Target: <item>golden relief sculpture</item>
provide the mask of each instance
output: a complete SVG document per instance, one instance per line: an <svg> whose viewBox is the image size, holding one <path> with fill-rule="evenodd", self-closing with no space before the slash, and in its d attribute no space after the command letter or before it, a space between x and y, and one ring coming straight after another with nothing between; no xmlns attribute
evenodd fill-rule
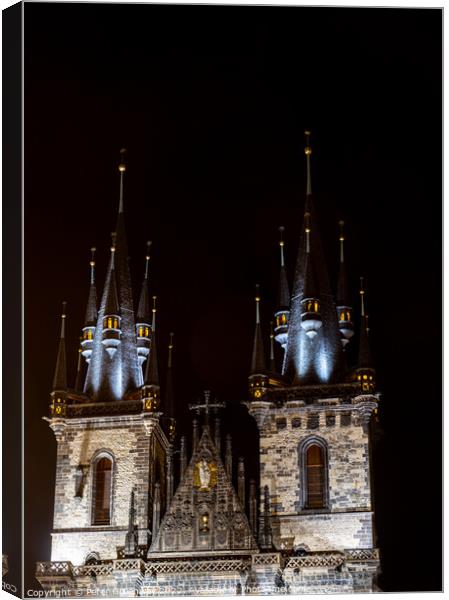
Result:
<svg viewBox="0 0 449 600"><path fill-rule="evenodd" d="M194 487L201 491L209 491L216 485L217 481L217 467L216 463L212 462L207 462L204 458L195 464L194 473Z"/></svg>

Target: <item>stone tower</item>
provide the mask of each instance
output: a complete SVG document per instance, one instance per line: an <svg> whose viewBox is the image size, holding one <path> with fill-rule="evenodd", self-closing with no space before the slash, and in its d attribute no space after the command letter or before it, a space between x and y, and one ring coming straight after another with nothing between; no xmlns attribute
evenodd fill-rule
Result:
<svg viewBox="0 0 449 600"><path fill-rule="evenodd" d="M151 323L148 293L148 255L138 312L139 323L135 324L124 220L123 186L126 167L123 154L120 164L120 195L119 212L111 249L111 256L99 308L97 304L94 255L91 261L91 276L85 322L82 332L77 378L74 390L68 386L66 371L65 329L66 315L63 310L61 335L48 422L56 437L57 447L55 498L51 556L52 561L69 561L76 566L91 560L100 561L117 557L117 549L124 546L130 511L134 513L136 546L144 551L152 541L151 520L155 489L159 486L159 500L164 510L166 501L166 458L169 442L160 422L161 413L155 337L155 307ZM87 374L83 368L84 358L87 366Z"/></svg>
<svg viewBox="0 0 449 600"><path fill-rule="evenodd" d="M287 549L295 553L340 552L361 558L359 562L346 562L343 571L347 575L343 587L338 588L334 576L321 571L321 591L371 591L378 564L375 540L370 470L371 416L376 413L379 397L375 389L375 375L369 351L368 331L364 306L364 289L360 291L362 301L359 361L353 369L347 366L345 349L353 334L354 312L347 285L344 258L344 232L340 233L340 268L336 298L332 292L325 264L312 194L311 173L311 145L306 131L307 190L303 223L291 297L287 298L289 291L285 270L282 237L281 242L281 267L278 300L275 312L275 337L284 350L283 367L278 375L266 369L259 313L260 295L256 295L257 315L249 387L248 411L257 422L260 436L260 515L267 514L267 522L260 527L259 538L262 547L280 551ZM303 574L291 575L291 590L300 593L316 590Z"/></svg>

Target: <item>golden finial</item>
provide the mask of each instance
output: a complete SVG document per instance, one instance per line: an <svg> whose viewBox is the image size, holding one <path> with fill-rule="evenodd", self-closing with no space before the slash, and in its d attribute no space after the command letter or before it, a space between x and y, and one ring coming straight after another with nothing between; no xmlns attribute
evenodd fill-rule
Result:
<svg viewBox="0 0 449 600"><path fill-rule="evenodd" d="M150 259L150 251L152 243L152 241L147 241L146 246L147 244L147 251L146 260L149 261Z"/></svg>
<svg viewBox="0 0 449 600"><path fill-rule="evenodd" d="M306 155L311 155L312 153L312 149L310 145L310 138L311 132L308 130L307 130L304 132L306 137L306 144L305 149L304 151Z"/></svg>
<svg viewBox="0 0 449 600"><path fill-rule="evenodd" d="M111 235L112 243L111 248L111 252L113 253L115 252L116 238L116 232L112 232Z"/></svg>
<svg viewBox="0 0 449 600"><path fill-rule="evenodd" d="M155 332L156 324L156 302L157 296L153 296L152 299L153 299L152 318L152 330L153 334Z"/></svg>
<svg viewBox="0 0 449 600"><path fill-rule="evenodd" d="M280 225L278 229L280 233L280 239L279 244L281 247L284 246L283 233L285 231L285 227Z"/></svg>
<svg viewBox="0 0 449 600"><path fill-rule="evenodd" d="M121 172L125 172L126 170L125 157L126 149L124 148L123 147L120 151L120 158L119 171Z"/></svg>
<svg viewBox="0 0 449 600"><path fill-rule="evenodd" d="M360 286L361 306L361 313L362 317L365 317L365 311L364 296L365 292L364 287L364 278L362 277L360 277Z"/></svg>
<svg viewBox="0 0 449 600"><path fill-rule="evenodd" d="M310 220L311 214L310 212L305 212L304 216L305 220L305 231L308 235L311 231Z"/></svg>
<svg viewBox="0 0 449 600"><path fill-rule="evenodd" d="M61 331L60 336L61 338L65 338L65 328L66 310L67 302L63 300L62 305L61 324Z"/></svg>
<svg viewBox="0 0 449 600"><path fill-rule="evenodd" d="M342 242L345 240L344 233L344 224L345 224L343 220L340 220L338 223L340 227L340 234L339 241Z"/></svg>
<svg viewBox="0 0 449 600"><path fill-rule="evenodd" d="M273 321L270 321L270 339L274 339L274 325Z"/></svg>
<svg viewBox="0 0 449 600"><path fill-rule="evenodd" d="M173 341L174 333L172 332L169 333L170 338L169 345L169 350L172 350L173 348Z"/></svg>
<svg viewBox="0 0 449 600"><path fill-rule="evenodd" d="M145 279L148 279L148 275L150 256L150 250L152 243L151 241L147 241L147 251L145 259L146 259L145 268L145 276L144 274Z"/></svg>
<svg viewBox="0 0 449 600"><path fill-rule="evenodd" d="M90 266L93 267L95 266L95 255L96 249L97 248L93 247L91 249L91 257Z"/></svg>
<svg viewBox="0 0 449 600"><path fill-rule="evenodd" d="M255 300L256 302L260 302L261 298L260 297L260 285L258 284L257 283L255 287L256 289L256 293Z"/></svg>
<svg viewBox="0 0 449 600"><path fill-rule="evenodd" d="M284 256L284 247L283 232L285 231L285 227L281 225L278 229L280 233L280 241L279 241L281 260L281 267L284 267L285 263Z"/></svg>

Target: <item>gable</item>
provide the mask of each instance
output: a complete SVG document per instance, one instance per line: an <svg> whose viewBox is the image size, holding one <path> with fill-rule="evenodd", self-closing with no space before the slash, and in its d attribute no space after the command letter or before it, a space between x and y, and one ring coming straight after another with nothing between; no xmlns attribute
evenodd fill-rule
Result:
<svg viewBox="0 0 449 600"><path fill-rule="evenodd" d="M257 545L251 530L246 514L229 478L220 456L210 436L209 428L205 426L200 440L159 528L156 538L152 543L149 552L186 552L199 551L256 549Z"/></svg>

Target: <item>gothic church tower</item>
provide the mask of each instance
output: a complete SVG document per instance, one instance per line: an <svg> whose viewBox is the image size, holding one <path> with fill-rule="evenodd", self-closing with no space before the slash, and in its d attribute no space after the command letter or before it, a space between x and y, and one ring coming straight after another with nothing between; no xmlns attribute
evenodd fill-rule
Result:
<svg viewBox="0 0 449 600"><path fill-rule="evenodd" d="M284 350L281 374L266 368L259 312L260 295L256 295L257 315L249 387L248 411L257 422L260 435L260 515L269 514L259 532L260 546L267 549L300 552L341 552L346 555L345 582L354 591L371 590L378 563L374 529L370 467L371 419L377 412L379 396L375 388L375 375L369 350L368 330L364 306L364 289L360 289L361 305L360 347L358 365L348 368L345 350L353 335L354 308L348 291L344 258L344 232L340 233L340 267L336 299L332 291L325 263L312 192L311 167L311 148L307 131L307 141L305 149L307 172L306 200L292 292L290 297L284 261L284 244L281 237L281 265L278 301L275 312L275 338ZM291 590L302 594L309 589L303 575L291 573ZM342 590L329 576L322 591Z"/></svg>
<svg viewBox="0 0 449 600"><path fill-rule="evenodd" d="M135 323L124 219L124 178L126 169L123 150L119 167L120 179L119 211L104 288L98 308L97 303L94 254L91 261L91 276L85 322L82 332L77 378L74 390L68 386L65 341L65 310L62 316L62 328L48 422L56 437L57 451L55 498L51 561L70 561L74 564L82 564L91 557L102 560L117 558L117 548L123 547L131 510L134 515L136 547L147 548L151 538L152 502L157 487L160 503L165 507L166 456L170 442L159 421L164 407L160 404L155 335L155 307L151 321L148 292L148 254L138 313L138 324ZM81 361L86 362L87 374Z"/></svg>

